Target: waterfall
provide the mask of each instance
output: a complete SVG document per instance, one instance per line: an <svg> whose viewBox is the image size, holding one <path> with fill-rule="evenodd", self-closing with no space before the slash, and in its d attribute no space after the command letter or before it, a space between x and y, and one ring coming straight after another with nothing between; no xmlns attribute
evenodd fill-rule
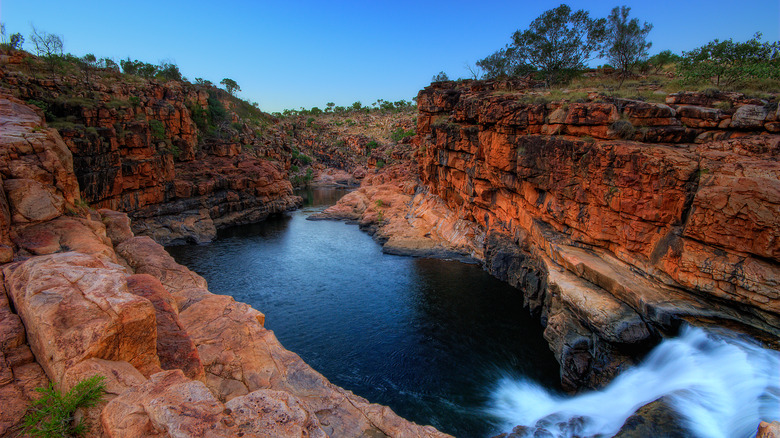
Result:
<svg viewBox="0 0 780 438"><path fill-rule="evenodd" d="M508 430L517 425L541 427L558 437L612 436L617 433L627 418L642 406L665 395L671 406L682 418L683 424L694 437L709 438L754 437L759 421L780 420L780 352L763 348L751 339L721 329L711 330L685 326L677 338L664 340L639 365L622 373L602 390L567 396L551 393L533 382L507 378L501 380L491 395L489 413L500 419Z"/></svg>

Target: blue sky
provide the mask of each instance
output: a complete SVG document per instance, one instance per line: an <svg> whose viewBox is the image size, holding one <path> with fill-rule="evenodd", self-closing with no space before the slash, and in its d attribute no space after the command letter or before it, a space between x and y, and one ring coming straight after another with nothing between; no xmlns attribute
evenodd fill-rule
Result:
<svg viewBox="0 0 780 438"><path fill-rule="evenodd" d="M0 0L0 18L9 33L21 32L29 40L30 26L63 36L66 51L80 56L90 52L99 57L132 58L148 62L173 61L190 81L199 76L217 83L224 77L235 79L242 88L239 97L258 102L264 111L325 105L329 100L344 106L358 100L367 105L380 98L387 100L411 99L441 70L453 78L469 76L465 66L506 45L515 30L523 29L544 11L558 6L561 1L378 1L248 1L226 0L218 1ZM660 0L652 1L567 1L573 9L586 9L595 17L606 17L615 5L631 6L631 16L653 24L651 54L666 49L678 52L689 50L717 38L744 41L760 30L766 40L780 40L780 1Z"/></svg>

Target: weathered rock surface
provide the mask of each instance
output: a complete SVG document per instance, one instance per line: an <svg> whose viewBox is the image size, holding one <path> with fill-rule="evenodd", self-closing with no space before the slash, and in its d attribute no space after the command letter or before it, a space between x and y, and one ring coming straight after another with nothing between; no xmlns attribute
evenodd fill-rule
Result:
<svg viewBox="0 0 780 438"><path fill-rule="evenodd" d="M22 321L17 314L12 311L3 285L0 289L0 407L0 436L12 436L25 413L31 401L38 397L34 388L48 385L48 380L43 370L37 363L27 343L25 331Z"/></svg>
<svg viewBox="0 0 780 438"><path fill-rule="evenodd" d="M365 175L365 169L358 169L352 172L348 172L344 170L340 169L327 168L317 173L317 175L312 180L311 185L315 187L350 187L357 186L360 184L359 180Z"/></svg>
<svg viewBox="0 0 780 438"><path fill-rule="evenodd" d="M3 270L8 294L21 318L25 322L30 345L38 361L53 381L60 382L66 370L91 357L117 361L127 361L147 375L160 370L156 352L156 326L154 309L150 302L128 292L125 271L118 266L110 266L91 256L73 252L66 252L32 258L26 261L6 266Z"/></svg>
<svg viewBox="0 0 780 438"><path fill-rule="evenodd" d="M376 405L332 384L281 345L272 332L263 328L264 315L245 304L236 302L232 297L210 294L204 279L177 263L149 236L133 236L128 215L108 210L96 212L75 206L77 186L57 186L51 172L67 167L69 151L61 149L56 131L45 131L47 136L36 147L41 150L17 164L21 140L7 140L3 130L0 135L0 155L11 159L0 162L1 177L38 173L47 184L31 177L64 206L53 215L18 214L20 205L33 205L20 191L18 201L8 203L0 196L0 231L12 261L0 266L0 398L0 435L16 436L21 418L37 393L32 389L53 382L64 392L95 373L106 377L107 394L102 404L79 412L89 430L89 436L264 436L292 437L357 436L446 437L432 427L418 426L399 417L387 407ZM24 118L8 131L20 139L39 132L41 118L30 109L29 124ZM264 186L276 184L276 178L262 172L251 181L265 180ZM63 160L47 159L54 148L64 156ZM11 99L0 100L0 107L18 104ZM28 191L27 196L38 196L38 191ZM4 185L6 195L15 190Z"/></svg>
<svg viewBox="0 0 780 438"><path fill-rule="evenodd" d="M360 188L342 197L337 204L318 214L310 215L309 220L345 220L357 223L383 245L383 251L389 254L469 260L481 258L481 242L484 236L473 224L454 217L439 198L422 193L416 193L415 171L404 164L389 167L380 172L366 176Z"/></svg>
<svg viewBox="0 0 780 438"><path fill-rule="evenodd" d="M165 198L165 202L151 203L120 209L128 211L133 220L134 233L138 235L148 235L161 244L192 243L205 243L216 237L216 230L227 226L258 222L273 214L296 208L300 203L300 198L293 195L292 188L281 163L258 159L243 154L231 157L210 157L204 162L185 162L177 164L175 176L169 182L172 186L173 194Z"/></svg>
<svg viewBox="0 0 780 438"><path fill-rule="evenodd" d="M780 258L777 245L780 232L780 136L769 134L772 119L760 103L735 93L709 97L689 94L670 95L665 105L619 99L604 102L529 104L520 99L522 91L496 93L500 82L436 83L418 95L419 175L429 194L438 196L456 218L476 224L489 235L484 247L486 269L522 288L527 304L546 324L545 334L560 363L565 387L599 386L684 319L732 320L776 336L780 331ZM706 106L726 101L728 110Z"/></svg>
<svg viewBox="0 0 780 438"><path fill-rule="evenodd" d="M757 432L756 438L776 438L780 437L780 421L773 421L770 423L762 421L759 426Z"/></svg>
<svg viewBox="0 0 780 438"><path fill-rule="evenodd" d="M279 128L261 134L238 117L236 103L223 92L178 81L161 82L141 79L118 81L113 71L95 71L91 81L80 76L42 77L14 64L5 64L0 84L17 97L45 107L50 121L59 131L54 147L42 152L41 142L53 139L51 130L42 125L20 137L14 133L13 124L40 124L40 115L17 99L5 100L0 112L6 122L8 154L1 158L0 167L10 167L14 172L2 175L12 215L19 221L44 221L58 216L79 197L91 206L127 212L133 220L136 234L148 235L165 244L208 242L214 238L218 227L259 221L271 214L288 210L300 204L287 177L290 149L287 136ZM22 172L14 170L32 152L38 153L45 164L41 169ZM207 125L206 115L213 110L225 113L217 136ZM44 166L51 162L62 162L62 168L52 169ZM256 111L254 117L272 118ZM68 193L64 200L56 192Z"/></svg>
<svg viewBox="0 0 780 438"><path fill-rule="evenodd" d="M226 404L220 403L202 382L186 379L178 370L155 374L147 383L132 388L110 402L102 412L102 423L109 437L133 437L158 436L184 437L199 436L228 437L242 436L247 437L267 437L271 436L288 437L327 437L317 420L302 404L288 393L269 390L259 390L245 396L237 398Z"/></svg>
<svg viewBox="0 0 780 438"><path fill-rule="evenodd" d="M180 369L189 378L197 380L204 377L203 366L194 343L187 332L180 323L176 303L172 296L162 285L159 280L147 274L138 274L126 278L129 292L147 299L154 305L157 327L157 353L163 370Z"/></svg>

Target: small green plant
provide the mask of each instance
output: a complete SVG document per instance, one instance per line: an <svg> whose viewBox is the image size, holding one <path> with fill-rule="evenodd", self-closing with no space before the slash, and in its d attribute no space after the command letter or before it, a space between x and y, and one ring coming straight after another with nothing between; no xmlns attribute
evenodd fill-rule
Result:
<svg viewBox="0 0 780 438"><path fill-rule="evenodd" d="M132 96L128 98L128 100L133 108L135 108L139 106L140 102L140 98L136 96Z"/></svg>
<svg viewBox="0 0 780 438"><path fill-rule="evenodd" d="M130 100L126 101L119 99L111 99L110 101L105 104L109 108L118 109L126 107L128 105L129 101Z"/></svg>
<svg viewBox="0 0 780 438"><path fill-rule="evenodd" d="M96 406L101 400L105 391L105 378L100 375L95 375L80 382L64 395L57 390L52 382L47 388L36 388L35 390L43 394L38 400L33 401L30 409L23 419L23 433L39 437L59 437L82 436L86 433L86 426L83 421L74 422L74 414L78 408Z"/></svg>
<svg viewBox="0 0 780 438"><path fill-rule="evenodd" d="M376 207L380 208L384 206L384 203L382 199L379 199L375 201L375 203Z"/></svg>
<svg viewBox="0 0 780 438"><path fill-rule="evenodd" d="M703 94L707 97L711 98L715 98L720 92L719 88L709 87L702 90L702 94Z"/></svg>
<svg viewBox="0 0 780 438"><path fill-rule="evenodd" d="M626 120L618 120L613 122L610 127L612 131L614 131L619 138L624 139L629 139L633 137L636 129L630 121Z"/></svg>
<svg viewBox="0 0 780 438"><path fill-rule="evenodd" d="M619 193L619 188L614 186L610 186L607 192L605 193L604 198L606 203L610 203L614 196Z"/></svg>
<svg viewBox="0 0 780 438"><path fill-rule="evenodd" d="M225 107L222 102L218 99L216 95L212 95L210 92L207 100L208 108L209 121L212 127L213 126L227 119L227 111Z"/></svg>
<svg viewBox="0 0 780 438"><path fill-rule="evenodd" d="M176 145L169 144L168 146L168 150L173 156L174 160L178 160L181 154L181 149Z"/></svg>
<svg viewBox="0 0 780 438"><path fill-rule="evenodd" d="M713 107L726 111L731 110L733 107L732 103L729 101L721 101L714 103Z"/></svg>
<svg viewBox="0 0 780 438"><path fill-rule="evenodd" d="M374 149L379 146L378 142L374 140L372 140L368 142L366 146L366 150L367 154L370 154L371 150Z"/></svg>
<svg viewBox="0 0 780 438"><path fill-rule="evenodd" d="M384 214L382 210L379 210L377 213L377 222L382 223L384 220Z"/></svg>
<svg viewBox="0 0 780 438"><path fill-rule="evenodd" d="M381 160L377 160L376 164L376 168L378 169L382 169L385 165L385 163L384 161L380 159Z"/></svg>
<svg viewBox="0 0 780 438"><path fill-rule="evenodd" d="M90 209L90 207L86 200L82 199L84 198L80 198L75 201L75 205L80 208L85 209Z"/></svg>
<svg viewBox="0 0 780 438"><path fill-rule="evenodd" d="M27 104L33 105L39 108L45 112L49 110L49 104L45 102L33 99L27 100Z"/></svg>
<svg viewBox="0 0 780 438"><path fill-rule="evenodd" d="M293 176L290 180L293 186L299 187L302 186L308 186L313 179L313 170L309 167L304 175L297 175Z"/></svg>
<svg viewBox="0 0 780 438"><path fill-rule="evenodd" d="M399 128L392 132L391 133L391 138L394 142L398 142L404 139L405 138L410 137L416 135L416 131L412 130L407 131L402 128Z"/></svg>
<svg viewBox="0 0 780 438"><path fill-rule="evenodd" d="M293 147L292 153L292 157L294 160L298 160L302 165L309 165L313 161L312 158L294 148Z"/></svg>
<svg viewBox="0 0 780 438"><path fill-rule="evenodd" d="M157 140L161 140L165 139L165 128L163 124L158 120L149 120L149 124L153 138Z"/></svg>

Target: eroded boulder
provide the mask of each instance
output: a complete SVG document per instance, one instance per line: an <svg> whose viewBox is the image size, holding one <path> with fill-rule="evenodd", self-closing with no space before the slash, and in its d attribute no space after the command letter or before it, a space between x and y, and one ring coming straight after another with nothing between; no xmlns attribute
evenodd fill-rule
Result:
<svg viewBox="0 0 780 438"><path fill-rule="evenodd" d="M93 256L70 252L37 257L5 266L3 270L8 294L25 324L30 345L39 363L54 381L61 382L66 371L80 362L93 357L117 361L126 361L147 374L159 370L156 346L156 325L154 309L149 300L128 293L124 270L118 266L109 264Z"/></svg>

